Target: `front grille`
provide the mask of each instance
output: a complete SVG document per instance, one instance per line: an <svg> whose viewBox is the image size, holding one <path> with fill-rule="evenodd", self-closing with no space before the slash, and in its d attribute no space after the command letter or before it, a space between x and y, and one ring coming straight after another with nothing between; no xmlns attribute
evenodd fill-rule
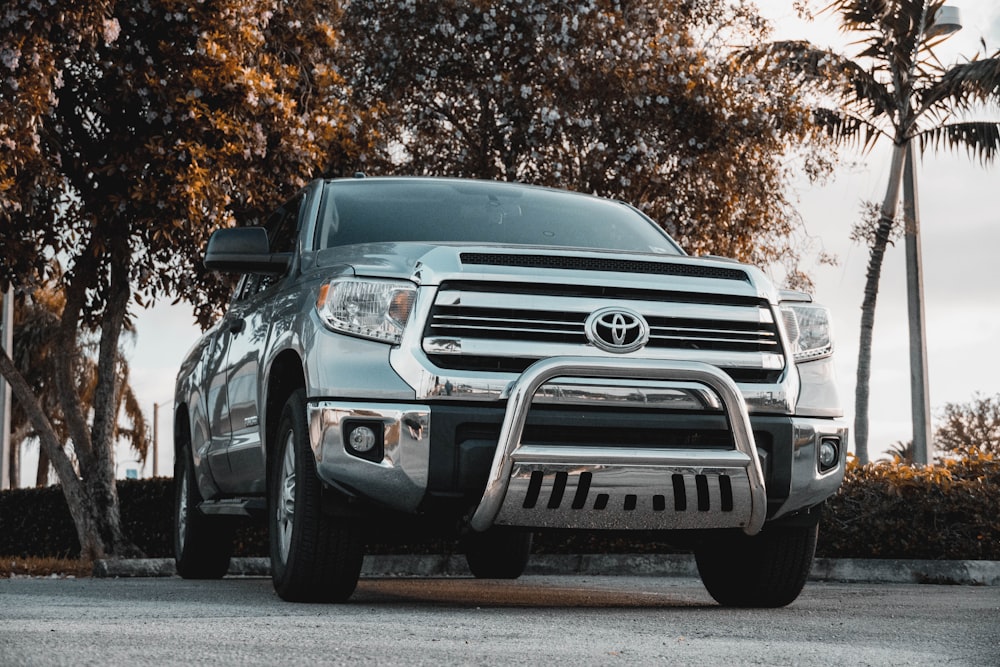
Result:
<svg viewBox="0 0 1000 667"><path fill-rule="evenodd" d="M586 323L593 311L610 306L624 306L642 315L649 326L649 340L640 354L654 358L686 358L714 363L742 382L774 382L780 375L783 364L777 325L765 300L744 296L646 290L614 290L606 287L556 286L454 282L442 284L424 331L424 351L435 364L443 369L521 372L537 359L558 355L588 354L596 350L587 337Z"/></svg>

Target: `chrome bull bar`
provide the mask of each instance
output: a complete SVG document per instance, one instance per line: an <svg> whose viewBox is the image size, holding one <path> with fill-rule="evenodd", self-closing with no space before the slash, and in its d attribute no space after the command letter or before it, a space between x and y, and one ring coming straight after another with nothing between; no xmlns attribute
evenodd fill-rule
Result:
<svg viewBox="0 0 1000 667"><path fill-rule="evenodd" d="M470 520L472 529L483 532L495 524L535 527L660 529L740 527L749 536L761 531L766 515L765 483L744 398L733 380L716 366L697 362L608 358L554 357L533 364L509 386L507 407L483 497ZM522 444L521 439L533 398L541 386L555 378L592 378L635 379L699 383L713 390L721 399L736 448L730 450L552 446ZM673 499L673 511L667 511L667 499Z"/></svg>

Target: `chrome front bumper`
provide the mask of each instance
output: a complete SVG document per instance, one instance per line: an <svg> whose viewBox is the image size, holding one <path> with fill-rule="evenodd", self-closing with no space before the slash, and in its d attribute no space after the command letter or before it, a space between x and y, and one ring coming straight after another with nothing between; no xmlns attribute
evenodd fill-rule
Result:
<svg viewBox="0 0 1000 667"><path fill-rule="evenodd" d="M768 512L765 481L744 397L730 377L712 365L696 362L614 358L557 357L536 362L507 387L504 417L484 493L469 522L473 529L483 531L495 524L546 528L671 529L739 528L751 535L761 530ZM431 405L319 401L310 403L308 418L318 474L325 482L397 510L415 513L424 498L429 476ZM643 447L548 445L520 441L531 406L558 403L559 387L602 382L625 386L631 383L655 383L662 389L674 388L708 412L725 415L734 445L727 449L690 449ZM818 472L818 445L824 437L840 438L846 451L846 428L835 420L793 418L792 486L780 506L771 508L771 519L817 504L836 491L843 476L843 459L832 471ZM342 429L346 420L381 421L386 455L377 463L348 454Z"/></svg>
<svg viewBox="0 0 1000 667"><path fill-rule="evenodd" d="M308 403L307 412L311 445L316 461L317 474L324 481L350 493L373 499L388 507L407 512L415 511L426 491L429 471L430 445L430 410L428 406L381 403L348 403L322 401ZM343 425L349 420L362 420L369 425L381 423L384 454L380 462L369 461L349 454L344 440Z"/></svg>

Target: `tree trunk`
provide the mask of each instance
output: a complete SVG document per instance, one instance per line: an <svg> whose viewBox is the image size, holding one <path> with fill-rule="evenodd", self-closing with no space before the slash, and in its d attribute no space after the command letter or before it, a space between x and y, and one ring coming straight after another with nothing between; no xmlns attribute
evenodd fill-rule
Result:
<svg viewBox="0 0 1000 667"><path fill-rule="evenodd" d="M902 178L903 164L907 148L906 144L896 144L893 151L889 181L869 259L863 298L855 395L855 412L854 431L855 451L861 464L866 464L870 461L868 449L870 386L872 346L875 310L883 260L895 220Z"/></svg>
<svg viewBox="0 0 1000 667"><path fill-rule="evenodd" d="M130 254L127 248L120 245L112 250L117 259L111 263L109 289L102 320L97 365L97 381L93 402L93 420L90 434L91 456L86 467L81 462L81 471L91 504L97 537L108 556L118 557L137 556L142 554L125 536L121 527L120 512L115 476L115 427L121 389L118 381L119 343L131 291L129 279ZM119 244L128 235L122 234L117 240Z"/></svg>

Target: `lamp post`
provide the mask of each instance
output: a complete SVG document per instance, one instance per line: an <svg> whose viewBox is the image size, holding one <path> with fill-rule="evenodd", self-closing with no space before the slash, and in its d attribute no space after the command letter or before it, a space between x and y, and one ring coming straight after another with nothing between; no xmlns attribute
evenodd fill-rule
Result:
<svg viewBox="0 0 1000 667"><path fill-rule="evenodd" d="M153 419L152 456L153 456L152 469L152 477L158 477L158 452L159 448L158 437L158 432L159 424L158 413L160 405L159 403L154 402Z"/></svg>
<svg viewBox="0 0 1000 667"><path fill-rule="evenodd" d="M907 301L909 332L909 351L911 384L911 408L913 439L913 462L919 464L928 464L932 459L933 442L932 437L926 346L921 249L919 230L919 210L917 200L917 181L912 147L907 145L905 151L905 163L903 177L904 230L906 265ZM960 9L952 6L942 6L935 15L933 22L924 33L919 34L915 48L914 61L924 38L946 37L961 29Z"/></svg>
<svg viewBox="0 0 1000 667"><path fill-rule="evenodd" d="M919 464L927 464L931 459L932 442L930 417L929 384L927 365L923 295L923 282L919 228L919 213L917 199L915 168L912 148L906 151L903 185L905 227L904 231L905 245L907 297L907 306L909 326L909 344L913 462Z"/></svg>

